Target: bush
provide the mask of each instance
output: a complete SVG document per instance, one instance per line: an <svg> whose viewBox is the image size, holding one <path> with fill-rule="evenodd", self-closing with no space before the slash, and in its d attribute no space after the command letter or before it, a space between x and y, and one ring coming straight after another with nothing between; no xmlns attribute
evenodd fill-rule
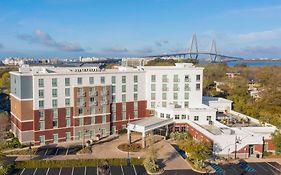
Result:
<svg viewBox="0 0 281 175"><path fill-rule="evenodd" d="M17 137L13 137L11 140L7 141L7 144L8 148L22 148L21 142L20 144L18 137L17 139Z"/></svg>
<svg viewBox="0 0 281 175"><path fill-rule="evenodd" d="M141 144L135 143L130 144L130 145L126 143L119 145L118 148L119 149L123 151L128 151L137 152L141 150L142 148Z"/></svg>
<svg viewBox="0 0 281 175"><path fill-rule="evenodd" d="M176 131L178 132L173 132L170 134L170 138L176 141L190 139L193 137L187 132L180 132Z"/></svg>
<svg viewBox="0 0 281 175"><path fill-rule="evenodd" d="M124 129L118 130L118 134L126 134L127 133L127 129L123 128Z"/></svg>
<svg viewBox="0 0 281 175"><path fill-rule="evenodd" d="M151 173L155 173L159 171L160 169L160 168L153 159L152 159L149 158L145 159L143 163L146 170Z"/></svg>

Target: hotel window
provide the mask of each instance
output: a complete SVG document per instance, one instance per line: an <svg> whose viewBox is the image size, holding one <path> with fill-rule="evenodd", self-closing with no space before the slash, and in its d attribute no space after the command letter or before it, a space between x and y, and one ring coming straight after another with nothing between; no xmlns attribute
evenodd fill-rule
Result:
<svg viewBox="0 0 281 175"><path fill-rule="evenodd" d="M116 111L116 104L112 104L111 108L113 113L114 112Z"/></svg>
<svg viewBox="0 0 281 175"><path fill-rule="evenodd" d="M111 79L112 84L115 84L116 82L116 76L112 76Z"/></svg>
<svg viewBox="0 0 281 175"><path fill-rule="evenodd" d="M199 121L199 116L194 116L194 121Z"/></svg>
<svg viewBox="0 0 281 175"><path fill-rule="evenodd" d="M126 120L126 112L122 112L121 120L122 118L122 120Z"/></svg>
<svg viewBox="0 0 281 175"><path fill-rule="evenodd" d="M178 75L174 75L174 79L173 77L174 82L179 82L179 80Z"/></svg>
<svg viewBox="0 0 281 175"><path fill-rule="evenodd" d="M70 78L65 78L65 86L70 86Z"/></svg>
<svg viewBox="0 0 281 175"><path fill-rule="evenodd" d="M124 94L122 94L122 102L126 102L126 95Z"/></svg>
<svg viewBox="0 0 281 175"><path fill-rule="evenodd" d="M151 102L151 108L155 108L155 102Z"/></svg>
<svg viewBox="0 0 281 175"><path fill-rule="evenodd" d="M114 113L112 114L111 115L111 121L116 121L116 114Z"/></svg>
<svg viewBox="0 0 281 175"><path fill-rule="evenodd" d="M134 83L137 83L138 81L138 76L136 75L134 75Z"/></svg>
<svg viewBox="0 0 281 175"><path fill-rule="evenodd" d="M70 141L71 139L71 133L70 132L66 132L66 141Z"/></svg>
<svg viewBox="0 0 281 175"><path fill-rule="evenodd" d="M200 90L200 84L198 82L196 85L196 90Z"/></svg>
<svg viewBox="0 0 281 175"><path fill-rule="evenodd" d="M79 118L78 123L79 121L79 126L83 126L84 125L84 121L83 118Z"/></svg>
<svg viewBox="0 0 281 175"><path fill-rule="evenodd" d="M136 93L134 93L134 101L137 101L138 99L138 94Z"/></svg>
<svg viewBox="0 0 281 175"><path fill-rule="evenodd" d="M102 106L101 107L101 111L102 113L106 113L106 106L104 105Z"/></svg>
<svg viewBox="0 0 281 175"><path fill-rule="evenodd" d="M57 89L52 89L52 97L57 97Z"/></svg>
<svg viewBox="0 0 281 175"><path fill-rule="evenodd" d="M94 116L92 117L91 118L91 124L95 124L96 120L95 122L95 116Z"/></svg>
<svg viewBox="0 0 281 175"><path fill-rule="evenodd" d="M134 86L134 92L137 92L138 90L138 85L136 83Z"/></svg>
<svg viewBox="0 0 281 175"><path fill-rule="evenodd" d="M91 106L93 107L90 107L90 115L96 114L95 113L95 107Z"/></svg>
<svg viewBox="0 0 281 175"><path fill-rule="evenodd" d="M70 100L71 99L67 98L65 100L65 106L70 106Z"/></svg>
<svg viewBox="0 0 281 175"><path fill-rule="evenodd" d="M44 108L44 102L45 101L41 100L37 103L39 103L39 108Z"/></svg>
<svg viewBox="0 0 281 175"><path fill-rule="evenodd" d="M71 119L70 118L66 118L66 127L70 127L71 125Z"/></svg>
<svg viewBox="0 0 281 175"><path fill-rule="evenodd" d="M164 102L162 102L162 107L167 107L167 102L162 101Z"/></svg>
<svg viewBox="0 0 281 175"><path fill-rule="evenodd" d="M70 96L70 88L65 88L65 96L68 97Z"/></svg>
<svg viewBox="0 0 281 175"><path fill-rule="evenodd" d="M169 119L170 119L170 114L166 114L166 118Z"/></svg>
<svg viewBox="0 0 281 175"><path fill-rule="evenodd" d="M101 84L105 84L105 77L103 76L99 78L101 79L100 80Z"/></svg>
<svg viewBox="0 0 281 175"><path fill-rule="evenodd" d="M95 129L91 129L93 130L90 130L90 138L96 137L95 136Z"/></svg>
<svg viewBox="0 0 281 175"><path fill-rule="evenodd" d="M82 85L82 77L78 77L77 79L77 83L78 85Z"/></svg>
<svg viewBox="0 0 281 175"><path fill-rule="evenodd" d="M105 124L106 122L106 115L102 115L102 124Z"/></svg>
<svg viewBox="0 0 281 175"><path fill-rule="evenodd" d="M211 116L207 116L206 119L207 121L211 121Z"/></svg>
<svg viewBox="0 0 281 175"><path fill-rule="evenodd" d="M164 113L160 113L160 117L163 118L164 118Z"/></svg>
<svg viewBox="0 0 281 175"><path fill-rule="evenodd" d="M175 91L179 91L179 87L178 84L174 84L173 87L174 92Z"/></svg>
<svg viewBox="0 0 281 175"><path fill-rule="evenodd" d="M58 100L54 99L52 101L52 107L55 108L57 107L57 101Z"/></svg>
<svg viewBox="0 0 281 175"><path fill-rule="evenodd" d="M126 92L126 85L122 85L122 92Z"/></svg>
<svg viewBox="0 0 281 175"><path fill-rule="evenodd" d="M39 98L44 98L44 90L39 90Z"/></svg>
<svg viewBox="0 0 281 175"><path fill-rule="evenodd" d="M189 98L189 93L187 92L185 93L184 94L184 99L188 100Z"/></svg>
<svg viewBox="0 0 281 175"><path fill-rule="evenodd" d="M186 115L184 114L183 113L181 118L184 120L186 119Z"/></svg>
<svg viewBox="0 0 281 175"><path fill-rule="evenodd" d="M200 81L200 75L196 75L196 81Z"/></svg>
<svg viewBox="0 0 281 175"><path fill-rule="evenodd" d="M179 115L175 115L175 119L178 119L176 120L180 119Z"/></svg>
<svg viewBox="0 0 281 175"><path fill-rule="evenodd" d="M40 145L44 145L45 143L45 135L41 135L40 137L39 135L39 139Z"/></svg>
<svg viewBox="0 0 281 175"><path fill-rule="evenodd" d="M89 77L89 84L94 84L94 77Z"/></svg>
<svg viewBox="0 0 281 175"><path fill-rule="evenodd" d="M58 134L53 134L53 143L58 143Z"/></svg>
<svg viewBox="0 0 281 175"><path fill-rule="evenodd" d="M78 111L78 115L83 115L83 108L79 108Z"/></svg>
<svg viewBox="0 0 281 175"><path fill-rule="evenodd" d="M57 87L57 78L52 78L52 87Z"/></svg>
<svg viewBox="0 0 281 175"><path fill-rule="evenodd" d="M126 76L122 76L122 83L126 83Z"/></svg>
<svg viewBox="0 0 281 175"><path fill-rule="evenodd" d="M53 119L53 128L58 128L58 119L56 118L57 119Z"/></svg>
<svg viewBox="0 0 281 175"><path fill-rule="evenodd" d="M45 128L45 121L39 121L39 130L44 130Z"/></svg>
<svg viewBox="0 0 281 175"><path fill-rule="evenodd" d="M168 80L167 75L162 75L162 82L168 82Z"/></svg>
<svg viewBox="0 0 281 175"><path fill-rule="evenodd" d="M66 117L70 117L70 112L71 114L70 108L66 108Z"/></svg>
<svg viewBox="0 0 281 175"><path fill-rule="evenodd" d="M151 84L151 91L155 91L156 89L156 85L155 84Z"/></svg>
<svg viewBox="0 0 281 175"><path fill-rule="evenodd" d="M39 79L38 82L38 86L40 87L44 87L44 79Z"/></svg>
<svg viewBox="0 0 281 175"><path fill-rule="evenodd" d="M134 102L134 110L138 110L138 102Z"/></svg>
<svg viewBox="0 0 281 175"><path fill-rule="evenodd" d="M155 95L156 97L155 93L151 93L151 100L155 100Z"/></svg>
<svg viewBox="0 0 281 175"><path fill-rule="evenodd" d="M151 82L156 82L156 75L151 75Z"/></svg>
<svg viewBox="0 0 281 175"><path fill-rule="evenodd" d="M162 91L168 91L168 89L167 84L162 84Z"/></svg>
<svg viewBox="0 0 281 175"><path fill-rule="evenodd" d="M39 118L40 120L44 120L45 118L44 111L39 111Z"/></svg>
<svg viewBox="0 0 281 175"><path fill-rule="evenodd" d="M95 98L94 97L90 97L90 104L93 105L95 101Z"/></svg>
<svg viewBox="0 0 281 175"><path fill-rule="evenodd" d="M116 102L116 96L114 95L112 95L112 102Z"/></svg>
<svg viewBox="0 0 281 175"><path fill-rule="evenodd" d="M189 102L187 101L184 102L184 107L187 108L189 107Z"/></svg>
<svg viewBox="0 0 281 175"><path fill-rule="evenodd" d="M114 86L112 86L112 93L116 93L116 87Z"/></svg>
<svg viewBox="0 0 281 175"><path fill-rule="evenodd" d="M173 99L176 100L178 100L178 93L174 93L173 95Z"/></svg>
<svg viewBox="0 0 281 175"><path fill-rule="evenodd" d="M134 111L134 119L137 119L138 117L138 111Z"/></svg>
<svg viewBox="0 0 281 175"><path fill-rule="evenodd" d="M189 91L190 90L189 85L190 84L185 84L184 90L187 91Z"/></svg>
<svg viewBox="0 0 281 175"><path fill-rule="evenodd" d="M126 103L122 103L122 111L126 111Z"/></svg>
<svg viewBox="0 0 281 175"><path fill-rule="evenodd" d="M84 91L83 92L83 88L77 88L77 92L78 96L81 96L82 95Z"/></svg>
<svg viewBox="0 0 281 175"><path fill-rule="evenodd" d="M185 82L189 82L190 81L189 76L190 75L185 75Z"/></svg>
<svg viewBox="0 0 281 175"><path fill-rule="evenodd" d="M53 109L52 112L53 119L54 118L58 118L58 110L57 109Z"/></svg>
<svg viewBox="0 0 281 175"><path fill-rule="evenodd" d="M162 100L167 100L167 93L162 93Z"/></svg>

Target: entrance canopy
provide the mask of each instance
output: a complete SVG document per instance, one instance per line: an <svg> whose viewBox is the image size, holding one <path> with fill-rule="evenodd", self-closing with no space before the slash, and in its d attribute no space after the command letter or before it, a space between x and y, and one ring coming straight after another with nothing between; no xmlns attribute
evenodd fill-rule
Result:
<svg viewBox="0 0 281 175"><path fill-rule="evenodd" d="M127 129L131 131L141 132L143 133L156 129L160 128L164 126L167 126L174 123L173 119L163 119L156 117L149 117L140 120L128 123L128 127Z"/></svg>

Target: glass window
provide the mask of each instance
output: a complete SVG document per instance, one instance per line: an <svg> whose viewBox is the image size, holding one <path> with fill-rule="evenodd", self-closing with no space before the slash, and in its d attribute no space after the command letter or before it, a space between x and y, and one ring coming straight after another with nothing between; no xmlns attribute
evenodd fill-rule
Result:
<svg viewBox="0 0 281 175"><path fill-rule="evenodd" d="M122 120L126 120L126 112L122 112L122 117L121 115L122 119Z"/></svg>
<svg viewBox="0 0 281 175"><path fill-rule="evenodd" d="M199 121L199 116L194 116L194 121Z"/></svg>
<svg viewBox="0 0 281 175"><path fill-rule="evenodd" d="M189 93L187 92L185 93L184 94L184 99L188 100L189 98Z"/></svg>
<svg viewBox="0 0 281 175"><path fill-rule="evenodd" d="M71 133L70 132L66 132L66 141L70 141L71 139Z"/></svg>
<svg viewBox="0 0 281 175"><path fill-rule="evenodd" d="M173 95L173 99L176 100L178 100L178 93L174 93Z"/></svg>
<svg viewBox="0 0 281 175"><path fill-rule="evenodd" d="M175 115L175 119L179 120L177 119L179 119L179 115Z"/></svg>
<svg viewBox="0 0 281 175"><path fill-rule="evenodd" d="M78 85L82 85L82 77L78 77L77 79L77 83Z"/></svg>
<svg viewBox="0 0 281 175"><path fill-rule="evenodd" d="M57 109L53 109L52 112L53 119L54 118L58 118L58 110Z"/></svg>
<svg viewBox="0 0 281 175"><path fill-rule="evenodd" d="M57 97L57 89L52 89L52 97Z"/></svg>
<svg viewBox="0 0 281 175"><path fill-rule="evenodd" d="M79 120L79 126L83 126L84 125L84 121L83 118L79 118L78 122Z"/></svg>
<svg viewBox="0 0 281 175"><path fill-rule="evenodd" d="M207 121L211 121L211 116L207 116L206 119Z"/></svg>
<svg viewBox="0 0 281 175"><path fill-rule="evenodd" d="M101 112L104 113L106 113L106 106L104 104L101 108Z"/></svg>
<svg viewBox="0 0 281 175"><path fill-rule="evenodd" d="M156 97L155 93L151 93L151 100L155 100L155 95Z"/></svg>
<svg viewBox="0 0 281 175"><path fill-rule="evenodd" d="M53 99L52 102L52 107L55 108L57 107L57 99Z"/></svg>
<svg viewBox="0 0 281 175"><path fill-rule="evenodd" d="M126 76L122 76L122 83L126 83Z"/></svg>
<svg viewBox="0 0 281 175"><path fill-rule="evenodd" d="M39 108L44 108L44 101L43 100L39 100Z"/></svg>
<svg viewBox="0 0 281 175"><path fill-rule="evenodd" d="M105 124L106 122L106 115L103 115L102 118L102 123Z"/></svg>
<svg viewBox="0 0 281 175"><path fill-rule="evenodd" d="M39 111L39 118L40 120L44 120L45 118L44 111Z"/></svg>
<svg viewBox="0 0 281 175"><path fill-rule="evenodd" d="M38 86L40 87L44 87L44 79L39 79L38 82Z"/></svg>
<svg viewBox="0 0 281 175"><path fill-rule="evenodd" d="M155 108L155 102L151 102L151 108Z"/></svg>
<svg viewBox="0 0 281 175"><path fill-rule="evenodd" d="M198 82L196 85L196 90L200 90L200 84Z"/></svg>
<svg viewBox="0 0 281 175"><path fill-rule="evenodd" d="M182 114L182 119L185 120L186 119L186 115L184 114Z"/></svg>
<svg viewBox="0 0 281 175"><path fill-rule="evenodd" d="M95 118L95 116L94 116L92 117L91 118L91 124L95 124L96 123Z"/></svg>
<svg viewBox="0 0 281 175"><path fill-rule="evenodd" d="M184 90L187 91L189 91L190 90L189 85L190 84L185 84Z"/></svg>
<svg viewBox="0 0 281 175"><path fill-rule="evenodd" d="M136 93L134 93L134 101L137 101L138 99L138 94Z"/></svg>
<svg viewBox="0 0 281 175"><path fill-rule="evenodd" d="M190 81L189 76L190 75L185 75L185 82L189 82Z"/></svg>
<svg viewBox="0 0 281 175"><path fill-rule="evenodd" d="M138 90L138 85L136 83L134 86L134 92L137 92Z"/></svg>
<svg viewBox="0 0 281 175"><path fill-rule="evenodd" d="M167 100L167 93L162 93L162 100Z"/></svg>
<svg viewBox="0 0 281 175"><path fill-rule="evenodd" d="M162 91L168 91L168 89L167 84L162 84Z"/></svg>
<svg viewBox="0 0 281 175"><path fill-rule="evenodd" d="M53 128L58 128L58 119L56 118L57 119L53 119Z"/></svg>
<svg viewBox="0 0 281 175"><path fill-rule="evenodd" d="M57 78L52 78L52 87L57 87Z"/></svg>
<svg viewBox="0 0 281 175"><path fill-rule="evenodd" d="M184 103L185 108L188 108L189 107L189 103L190 102L186 101Z"/></svg>
<svg viewBox="0 0 281 175"><path fill-rule="evenodd" d="M166 114L166 118L169 119L170 118L170 114Z"/></svg>
<svg viewBox="0 0 281 175"><path fill-rule="evenodd" d="M126 102L126 95L124 94L122 94L122 102Z"/></svg>
<svg viewBox="0 0 281 175"><path fill-rule="evenodd" d="M134 83L137 83L138 81L138 76L136 75L134 75Z"/></svg>
<svg viewBox="0 0 281 175"><path fill-rule="evenodd" d="M155 84L151 84L151 91L155 91L156 89L156 85Z"/></svg>
<svg viewBox="0 0 281 175"><path fill-rule="evenodd" d="M134 110L138 110L138 102L134 102Z"/></svg>
<svg viewBox="0 0 281 175"><path fill-rule="evenodd" d="M65 78L65 86L70 86L70 78Z"/></svg>
<svg viewBox="0 0 281 175"><path fill-rule="evenodd" d="M45 135L41 135L40 137L39 135L39 139L40 145L44 145L45 143Z"/></svg>
<svg viewBox="0 0 281 175"><path fill-rule="evenodd" d="M67 98L65 100L65 106L70 106L70 100L71 99Z"/></svg>
<svg viewBox="0 0 281 175"><path fill-rule="evenodd" d="M66 117L70 117L70 112L71 114L70 108L66 108Z"/></svg>
<svg viewBox="0 0 281 175"><path fill-rule="evenodd" d="M156 82L156 75L151 75L151 82Z"/></svg>
<svg viewBox="0 0 281 175"><path fill-rule="evenodd" d="M114 86L112 86L112 93L116 93L116 87Z"/></svg>
<svg viewBox="0 0 281 175"><path fill-rule="evenodd" d="M70 88L65 88L65 96L68 97L70 96Z"/></svg>
<svg viewBox="0 0 281 175"><path fill-rule="evenodd" d="M112 104L111 109L112 107L112 112L115 112L116 110L116 104Z"/></svg>
<svg viewBox="0 0 281 175"><path fill-rule="evenodd" d="M174 92L175 91L179 91L179 87L178 84L174 84L173 87Z"/></svg>
<svg viewBox="0 0 281 175"><path fill-rule="evenodd" d="M112 102L116 102L116 96L114 95L112 95Z"/></svg>
<svg viewBox="0 0 281 175"><path fill-rule="evenodd" d="M58 143L58 134L53 134L53 143Z"/></svg>
<svg viewBox="0 0 281 175"><path fill-rule="evenodd" d="M83 108L79 108L78 110L78 114L81 115L83 115Z"/></svg>
<svg viewBox="0 0 281 175"><path fill-rule="evenodd" d="M105 84L105 77L103 76L99 78L101 79L100 80L101 84Z"/></svg>
<svg viewBox="0 0 281 175"><path fill-rule="evenodd" d="M137 119L138 117L138 111L134 111L134 119Z"/></svg>
<svg viewBox="0 0 281 175"><path fill-rule="evenodd" d="M179 80L178 75L174 75L174 80L173 78L174 82L179 82Z"/></svg>
<svg viewBox="0 0 281 175"><path fill-rule="evenodd" d="M163 118L164 118L164 113L160 113L160 117Z"/></svg>
<svg viewBox="0 0 281 175"><path fill-rule="evenodd" d="M126 103L122 103L122 111L126 111Z"/></svg>
<svg viewBox="0 0 281 175"><path fill-rule="evenodd" d="M117 114L113 113L111 115L111 121L116 121L116 115Z"/></svg>
<svg viewBox="0 0 281 175"><path fill-rule="evenodd" d="M112 84L115 84L116 82L116 76L112 76L111 79Z"/></svg>
<svg viewBox="0 0 281 175"><path fill-rule="evenodd" d="M89 84L94 84L94 77L89 77Z"/></svg>
<svg viewBox="0 0 281 175"><path fill-rule="evenodd" d="M196 81L200 81L200 75L196 75Z"/></svg>
<svg viewBox="0 0 281 175"><path fill-rule="evenodd" d="M90 107L90 113L91 115L95 114L95 107Z"/></svg>
<svg viewBox="0 0 281 175"><path fill-rule="evenodd" d="M39 128L40 130L44 130L45 128L45 121L40 121L39 124Z"/></svg>
<svg viewBox="0 0 281 175"><path fill-rule="evenodd" d="M70 118L66 118L66 127L70 127L71 125L71 119Z"/></svg>
<svg viewBox="0 0 281 175"><path fill-rule="evenodd" d="M39 91L39 98L44 98L44 91L45 90L41 89Z"/></svg>
<svg viewBox="0 0 281 175"><path fill-rule="evenodd" d="M167 75L162 75L162 82L168 82L168 80Z"/></svg>
<svg viewBox="0 0 281 175"><path fill-rule="evenodd" d="M126 85L122 85L122 92L126 92Z"/></svg>
<svg viewBox="0 0 281 175"><path fill-rule="evenodd" d="M167 107L167 102L163 101L162 103L162 107Z"/></svg>

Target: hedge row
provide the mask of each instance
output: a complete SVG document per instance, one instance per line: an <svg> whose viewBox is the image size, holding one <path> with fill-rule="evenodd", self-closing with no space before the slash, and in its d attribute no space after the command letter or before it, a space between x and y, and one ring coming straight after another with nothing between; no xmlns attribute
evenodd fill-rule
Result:
<svg viewBox="0 0 281 175"><path fill-rule="evenodd" d="M109 165L114 166L118 166L123 165L123 166L127 165L128 161L127 159L123 158L114 158L110 159L88 159L68 160L30 160L18 162L16 164L16 168L51 168L70 167L78 167L93 166L97 166L104 162L105 161L107 161ZM141 165L143 164L143 160L141 157L140 159L136 158L131 158L130 161L131 164L136 165Z"/></svg>

